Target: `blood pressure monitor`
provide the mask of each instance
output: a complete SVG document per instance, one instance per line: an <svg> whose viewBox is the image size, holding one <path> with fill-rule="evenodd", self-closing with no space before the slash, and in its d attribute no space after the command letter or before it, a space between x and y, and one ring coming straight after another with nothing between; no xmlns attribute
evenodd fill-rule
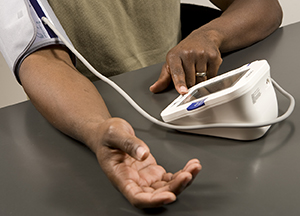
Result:
<svg viewBox="0 0 300 216"><path fill-rule="evenodd" d="M50 21L47 17L42 17L43 22L50 27L53 31L79 60L95 75L100 79L108 84L125 98L140 114L153 123L163 127L193 133L243 140L253 140L261 137L267 132L271 125L282 121L289 117L293 111L295 106L295 101L293 97L276 83L270 76L270 67L266 60L256 61L245 65L239 68L198 84L189 89L188 93L175 99L170 105L161 112L161 116L164 122L155 118L144 110L122 89L115 83L100 73L79 53ZM277 98L273 86L282 94L289 99L290 103L289 107L285 113L278 117Z"/></svg>
<svg viewBox="0 0 300 216"><path fill-rule="evenodd" d="M239 68L200 83L189 89L188 93L177 98L161 112L162 119L166 122L177 125L202 125L218 123L218 124L255 123L265 122L277 118L278 110L276 94L271 81L270 72L270 67L266 60L260 60L245 65ZM254 139L261 137L268 130L270 126L262 126L264 127L244 128L231 127L225 128L221 127L190 130L187 132L210 135L243 140Z"/></svg>

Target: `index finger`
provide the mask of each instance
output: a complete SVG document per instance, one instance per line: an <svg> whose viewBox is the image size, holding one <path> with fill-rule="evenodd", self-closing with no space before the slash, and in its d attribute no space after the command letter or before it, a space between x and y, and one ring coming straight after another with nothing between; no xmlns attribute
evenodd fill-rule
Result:
<svg viewBox="0 0 300 216"><path fill-rule="evenodd" d="M176 89L178 93L182 95L187 93L188 91L184 69L182 64L182 60L180 58L176 58L176 60L172 59L168 61L168 65L170 72L175 88Z"/></svg>

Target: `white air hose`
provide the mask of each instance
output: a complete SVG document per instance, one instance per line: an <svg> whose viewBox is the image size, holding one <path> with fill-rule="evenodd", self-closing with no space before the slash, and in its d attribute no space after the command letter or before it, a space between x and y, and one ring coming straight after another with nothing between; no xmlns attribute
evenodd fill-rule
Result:
<svg viewBox="0 0 300 216"><path fill-rule="evenodd" d="M190 130L210 128L250 128L261 127L271 125L282 121L289 117L293 111L295 106L295 99L272 79L272 82L276 89L283 95L290 100L290 104L286 112L273 120L271 120L259 123L217 123L201 125L194 125L190 126L169 124L159 120L150 115L139 106L128 94L115 83L100 73L80 54L62 35L46 17L42 17L43 22L49 26L53 31L70 50L89 70L96 76L100 79L108 84L124 97L140 114L150 121L160 126L172 129L181 130Z"/></svg>

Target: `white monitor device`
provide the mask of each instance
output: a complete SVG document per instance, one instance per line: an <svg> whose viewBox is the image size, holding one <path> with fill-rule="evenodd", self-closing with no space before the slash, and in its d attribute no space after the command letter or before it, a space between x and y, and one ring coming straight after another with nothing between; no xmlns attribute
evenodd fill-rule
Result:
<svg viewBox="0 0 300 216"><path fill-rule="evenodd" d="M191 88L186 95L180 96L165 109L161 114L164 121L159 120L150 115L144 110L122 89L115 83L100 73L81 55L46 17L42 17L43 22L51 28L55 33L71 51L90 71L122 95L140 114L153 123L166 128L179 130L192 133L208 135L243 140L251 140L259 138L265 134L271 125L282 121L289 117L293 111L295 106L295 101L293 97L276 83L270 76L270 67L266 60L255 61L235 70L226 73L201 83ZM278 117L277 98L273 86L284 96L289 99L290 103L289 107L285 113Z"/></svg>
<svg viewBox="0 0 300 216"><path fill-rule="evenodd" d="M176 99L166 108L161 112L161 116L164 121L170 123L177 125L202 125L218 123L232 124L233 123L256 123L265 122L277 118L278 113L277 98L271 81L270 72L270 67L266 60L260 60L248 64L236 69L200 83L189 89L188 93L180 96ZM243 140L256 139L264 135L270 126L263 126L265 127L243 128L232 127L226 128L209 128L192 130L188 130L188 132L215 136Z"/></svg>

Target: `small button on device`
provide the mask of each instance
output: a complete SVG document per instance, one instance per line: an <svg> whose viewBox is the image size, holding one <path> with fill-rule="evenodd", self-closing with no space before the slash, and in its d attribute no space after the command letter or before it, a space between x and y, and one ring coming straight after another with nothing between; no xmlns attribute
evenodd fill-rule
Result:
<svg viewBox="0 0 300 216"><path fill-rule="evenodd" d="M206 100L204 99L193 103L188 107L187 108L188 111L191 111L201 107L205 105L204 101Z"/></svg>

